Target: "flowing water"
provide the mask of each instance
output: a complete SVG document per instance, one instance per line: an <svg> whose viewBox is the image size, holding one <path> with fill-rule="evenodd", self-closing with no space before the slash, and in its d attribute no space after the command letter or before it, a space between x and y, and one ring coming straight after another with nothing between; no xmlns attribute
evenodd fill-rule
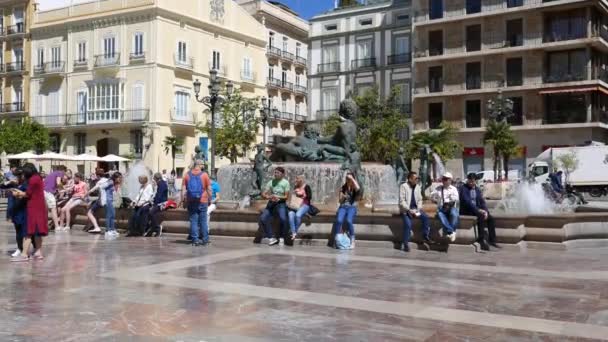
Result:
<svg viewBox="0 0 608 342"><path fill-rule="evenodd" d="M433 152L432 155L433 156L436 170L436 175L439 179L440 178L445 174L446 170L444 165L441 159L438 154Z"/></svg>
<svg viewBox="0 0 608 342"><path fill-rule="evenodd" d="M289 163L276 163L266 172L265 183L272 178L274 167L281 166L286 169L286 177L292 186L297 175L304 175L307 184L311 186L313 194L313 202L320 204L330 204L337 203L337 196L339 188L344 182L345 172L338 163L323 163L291 162ZM396 181L396 175L392 167L387 165L368 163L363 163L361 175L364 191L364 198L367 202L396 204L398 200L398 185ZM222 190L222 199L227 201L244 202L248 200L246 196L252 192L255 176L251 164L233 164L219 169L217 177Z"/></svg>
<svg viewBox="0 0 608 342"><path fill-rule="evenodd" d="M574 208L564 203L558 204L547 198L541 184L522 182L523 183L514 184L504 199L500 201L496 207L497 211L509 215L525 216L530 215L548 215L563 212L568 212L573 210Z"/></svg>
<svg viewBox="0 0 608 342"><path fill-rule="evenodd" d="M146 167L143 162L138 162L131 167L124 178L123 192L123 196L130 198L133 201L137 196L141 187L138 178L143 175L148 176L149 182L152 182L152 174L151 170Z"/></svg>

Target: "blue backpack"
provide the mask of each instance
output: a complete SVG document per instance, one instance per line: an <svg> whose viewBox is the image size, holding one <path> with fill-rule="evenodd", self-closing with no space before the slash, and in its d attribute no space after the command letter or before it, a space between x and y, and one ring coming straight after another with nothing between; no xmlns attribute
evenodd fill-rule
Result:
<svg viewBox="0 0 608 342"><path fill-rule="evenodd" d="M202 174L194 175L190 170L189 174L189 178L187 184L187 197L189 201L194 202L200 202L204 190L203 187L202 180L201 178Z"/></svg>

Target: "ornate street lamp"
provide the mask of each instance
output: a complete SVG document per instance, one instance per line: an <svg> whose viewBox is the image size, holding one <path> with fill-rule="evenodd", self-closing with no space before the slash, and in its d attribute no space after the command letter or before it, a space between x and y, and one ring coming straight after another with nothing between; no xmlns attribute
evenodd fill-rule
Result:
<svg viewBox="0 0 608 342"><path fill-rule="evenodd" d="M264 97L261 98L262 105L261 116L261 120L263 127L263 144L266 145L266 129L268 121L272 119L272 117L277 117L278 115L278 111L276 108L272 108L272 99L270 98L268 99Z"/></svg>
<svg viewBox="0 0 608 342"><path fill-rule="evenodd" d="M201 83L197 78L193 83L196 99L200 103L202 103L208 107L211 111L211 133L210 140L211 145L210 168L209 172L214 172L215 168L215 116L217 108L222 105L223 102L227 100L220 95L221 87L221 82L217 75L217 70L213 69L209 71L209 83L208 88L209 92L209 96L199 97L199 95L201 88ZM226 84L226 92L229 99L233 92L234 86L232 82L228 81Z"/></svg>

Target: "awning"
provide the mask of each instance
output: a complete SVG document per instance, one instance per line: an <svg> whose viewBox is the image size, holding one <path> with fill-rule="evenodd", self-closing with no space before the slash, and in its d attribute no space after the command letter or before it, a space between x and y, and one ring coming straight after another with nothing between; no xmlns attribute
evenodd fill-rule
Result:
<svg viewBox="0 0 608 342"><path fill-rule="evenodd" d="M570 93L574 93L589 92L601 90L606 93L606 91L599 87L586 87L582 88L578 87L576 88L570 88L548 89L539 91L539 94L549 94Z"/></svg>

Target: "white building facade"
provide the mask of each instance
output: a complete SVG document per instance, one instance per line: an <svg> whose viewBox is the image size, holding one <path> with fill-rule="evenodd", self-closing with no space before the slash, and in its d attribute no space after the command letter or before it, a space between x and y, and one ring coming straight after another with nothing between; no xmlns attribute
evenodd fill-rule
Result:
<svg viewBox="0 0 608 342"><path fill-rule="evenodd" d="M312 120L321 121L336 113L340 102L351 92L354 97L377 85L381 96L387 97L393 87L399 86L400 92L398 100L404 114L410 114L410 94L412 73L411 64L411 31L410 0L381 0L379 1L368 1L366 5L342 8L338 8L312 18L309 39L310 46L309 97L309 114Z"/></svg>
<svg viewBox="0 0 608 342"><path fill-rule="evenodd" d="M192 152L197 145L201 147L208 157L209 140L196 129L197 124L209 120L206 108L195 100L193 81L198 78L203 84L201 96L208 95L207 88L210 69L216 69L223 81L230 80L249 97L265 96L265 82L253 77L266 71L265 40L262 34L263 27L239 6L231 1L108 0L74 5L69 7L36 13L32 33L32 49L31 116L51 129L53 150L71 155L86 153L100 156L111 153L142 161L153 170L172 169L171 153L165 153L164 138L170 136L182 137L185 142L177 156L176 165L178 174L190 164ZM83 172L84 164L73 166ZM216 159L216 165L229 161Z"/></svg>

